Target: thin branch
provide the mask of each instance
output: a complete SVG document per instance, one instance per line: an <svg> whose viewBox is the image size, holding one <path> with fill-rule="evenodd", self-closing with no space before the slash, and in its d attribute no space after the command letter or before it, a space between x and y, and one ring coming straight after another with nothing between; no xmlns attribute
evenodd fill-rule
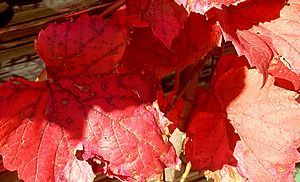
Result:
<svg viewBox="0 0 300 182"><path fill-rule="evenodd" d="M212 55L208 55L206 56L195 64L188 68L189 69L192 71L188 71L185 75L179 75L182 76L180 80L179 86L176 92L176 93L166 107L163 112L164 112L166 116L169 112L171 112L177 103L179 99L185 92L189 86L194 75L195 74L199 73L204 67L206 60Z"/></svg>
<svg viewBox="0 0 300 182"><path fill-rule="evenodd" d="M186 166L185 171L182 175L180 181L181 182L185 182L185 181L189 174L191 169L191 162L188 162Z"/></svg>

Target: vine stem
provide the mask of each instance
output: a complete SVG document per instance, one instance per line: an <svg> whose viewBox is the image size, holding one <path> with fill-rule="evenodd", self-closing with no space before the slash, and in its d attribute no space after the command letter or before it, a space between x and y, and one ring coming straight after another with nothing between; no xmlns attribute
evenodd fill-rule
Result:
<svg viewBox="0 0 300 182"><path fill-rule="evenodd" d="M126 1L127 0L118 0L116 1L110 6L106 9L99 15L102 17L107 17L107 16L112 14L112 12L116 11L118 9L124 5L125 5Z"/></svg>
<svg viewBox="0 0 300 182"><path fill-rule="evenodd" d="M183 96L190 84L195 74L197 74L202 70L203 70L206 60L212 56L209 54L202 59L194 64L190 67L189 67L185 70L181 72L180 78L180 82L178 86L178 88L175 94L171 100L165 108L163 112L167 115L173 110L179 99L179 98ZM187 73L184 72L187 71Z"/></svg>
<svg viewBox="0 0 300 182"><path fill-rule="evenodd" d="M188 162L186 166L185 171L182 175L180 181L181 182L185 182L185 181L189 174L191 169L191 162Z"/></svg>

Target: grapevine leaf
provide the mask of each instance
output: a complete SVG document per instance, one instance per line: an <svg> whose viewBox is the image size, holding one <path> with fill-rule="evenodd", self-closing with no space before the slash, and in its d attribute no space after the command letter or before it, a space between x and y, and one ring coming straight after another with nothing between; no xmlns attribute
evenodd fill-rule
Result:
<svg viewBox="0 0 300 182"><path fill-rule="evenodd" d="M161 172L165 166L174 167L177 163L176 153L169 143L165 143L162 138L163 132L162 128L166 126L165 120L161 113L150 104L155 100L155 94L151 98L148 93L155 93L152 81L142 76L135 75L117 76L112 75L97 79L93 78L61 79L55 83L41 82L36 83L18 79L13 80L1 86L1 113L1 153L4 159L4 166L11 170L17 169L21 178L27 181L69 181L67 172L71 171L75 168L82 169L83 181L89 181L92 175L84 172L89 166L82 166L84 162L75 159L75 153L78 145L83 145L86 158L98 157L108 162L108 169L107 174L122 179L144 179L153 177ZM131 84L133 80L135 85ZM155 156L155 160L151 158Z"/></svg>
<svg viewBox="0 0 300 182"><path fill-rule="evenodd" d="M191 13L186 22L184 26L184 29L180 31L178 36L173 40L172 46L172 50L174 50L176 55L174 59L178 59L176 64L182 65L183 63L187 64L191 64L201 59L210 51L214 48L220 45L222 40L221 31L219 27L213 24L213 22L206 20L206 16L194 13Z"/></svg>
<svg viewBox="0 0 300 182"><path fill-rule="evenodd" d="M20 78L16 78L0 86L0 109L1 139L0 143L1 147L0 151L3 157L4 166L10 170L17 170L20 178L26 181L68 181L85 181L93 179L94 175L87 162L76 160L75 155L76 149L80 142L83 130L83 113L78 110L80 106L76 101L73 101L74 97L67 92L59 90L56 95L51 95L47 88L47 82L33 83ZM73 105L70 110L68 104ZM55 86L50 89L57 90Z"/></svg>
<svg viewBox="0 0 300 182"><path fill-rule="evenodd" d="M241 139L237 144L235 150L234 155L238 161L238 166L239 170L243 176L254 181L293 181L292 171L294 171L295 163L300 160L300 155L296 149L300 144L300 133L299 129L300 123L300 104L294 99L300 96L297 93L283 89L274 85L275 77L270 77L262 89L263 76L256 70L248 70L245 68L240 68L228 72L219 79L215 87L215 92L218 97L220 102L227 111L228 117Z"/></svg>
<svg viewBox="0 0 300 182"><path fill-rule="evenodd" d="M177 66L177 64L172 62L173 53L163 45L163 43L156 38L153 34L151 29L148 27L144 28L135 28L133 35L132 33L130 44L126 48L123 56L121 61L121 65L118 69L119 72L130 72L134 71L139 72L146 70L155 73L156 77L160 78L173 71Z"/></svg>
<svg viewBox="0 0 300 182"><path fill-rule="evenodd" d="M221 38L220 28L212 24L212 22L206 21L205 16L193 13L189 17L185 24L185 28L179 32L179 34L173 41L171 47L172 51L164 46L163 43L156 38L149 27L143 28L136 28L131 36L130 44L126 48L122 60L122 66L118 67L120 72L137 71L142 71L147 70L155 73L157 78L161 78L167 74L175 70L179 71L183 70L186 66L199 60L207 54L211 50L220 44Z"/></svg>
<svg viewBox="0 0 300 182"><path fill-rule="evenodd" d="M87 15L84 15L74 22L66 22L63 24L50 24L46 30L42 30L39 35L38 41L35 42L35 48L41 59L45 62L47 69L48 77L53 78L57 78L61 76L92 74L97 74L108 73L112 71L115 65L119 60L122 55L127 43L127 29L121 26L118 26L118 22L104 20L99 16L95 16L91 17Z"/></svg>
<svg viewBox="0 0 300 182"><path fill-rule="evenodd" d="M148 105L141 105L137 107L128 107L121 112L119 111L114 111L99 117L99 113L104 113L104 108L95 106L90 112L90 116L87 121L90 128L88 134L87 132L88 138L84 143L85 151L84 158L99 158L103 166L102 170L110 176L118 178L125 181L144 181L147 179L157 179L165 167L170 167L175 168L179 161L176 156L175 150L171 144L163 140L164 131L160 129L159 122L164 126L166 125L168 120L162 117L162 114L154 106Z"/></svg>
<svg viewBox="0 0 300 182"><path fill-rule="evenodd" d="M220 78L227 72L232 70L233 69L238 69L238 68L246 66L246 67L250 67L246 58L244 57L238 57L238 55L236 54L229 54L227 55L223 55L220 59L217 64L216 70L214 71L213 76L210 82L210 89L214 91L214 87L218 80Z"/></svg>
<svg viewBox="0 0 300 182"><path fill-rule="evenodd" d="M187 17L187 13L184 8L179 6L172 0L128 0L127 2L128 10L130 14L135 14L141 16L142 20L148 21L151 25L153 30L154 35L161 41L169 48L170 48L173 38L177 36L180 30L184 27L184 22Z"/></svg>
<svg viewBox="0 0 300 182"><path fill-rule="evenodd" d="M98 158L104 164L103 171L112 177L116 177L122 180L131 181L138 180L142 181L148 178L154 178L161 173L164 167L175 167L178 161L177 160L174 148L168 143L163 140L164 130L168 121L162 115L162 113L151 104L156 98L154 85L152 77L144 77L132 75L128 75L114 80L114 76L104 77L101 83L94 85L91 92L96 94L98 99L87 99L91 109L89 109L86 121L87 125L83 144L85 151L83 156L85 159L92 158Z"/></svg>
<svg viewBox="0 0 300 182"><path fill-rule="evenodd" d="M234 5L247 0L210 0L206 1L200 0L195 0L191 1L187 0L176 0L174 1L180 5L183 5L188 12L194 12L202 14L204 14L209 10L214 7L221 9L221 6L224 5L228 6L229 5L234 4Z"/></svg>
<svg viewBox="0 0 300 182"><path fill-rule="evenodd" d="M1 131L0 152L3 157L4 166L11 170L18 170L19 177L27 181L91 181L94 175L91 167L86 161L97 158L106 162L105 172L110 176L129 181L135 179L144 180L159 175L164 167L174 167L179 161L171 144L163 140L164 130L167 124L161 112L152 104L156 99L156 79L151 76L136 74L119 75L111 72L113 68L122 55L126 42L126 29L121 27L117 18L104 21L97 16L89 17L85 15L76 21L57 25L51 25L39 35L36 47L38 53L46 63L50 77L49 81L39 82L31 82L20 78L16 78L0 86L0 119ZM82 151L83 158L76 158L78 150ZM120 155L122 150L123 163L119 163ZM107 146L113 147L107 152ZM100 126L109 126L102 129ZM116 150L120 153L111 152ZM108 127L113 125L118 127Z"/></svg>
<svg viewBox="0 0 300 182"><path fill-rule="evenodd" d="M233 152L236 140L239 138L234 132L233 128L226 118L226 115L219 113L202 112L195 110L196 114L192 118L187 130L187 136L188 140L185 146L186 156L188 161L191 161L193 168L199 170L207 169L213 171L222 168L224 164L236 165L236 160L233 156Z"/></svg>
<svg viewBox="0 0 300 182"><path fill-rule="evenodd" d="M297 58L300 54L300 48L298 43L300 34L299 29L300 24L299 21L299 9L300 7L298 1L291 0L287 3L283 0L273 1L268 0L264 1L249 1L241 3L236 6L225 7L221 10L214 9L214 11L211 11L209 17L213 19L215 17L221 27L224 37L226 41L232 41L239 55L245 55L252 67L255 66L266 76L271 59L275 56L282 56L290 66L290 69L296 73L299 73L299 62ZM287 28L286 23L292 25ZM267 13L261 13L263 12L269 12Z"/></svg>
<svg viewBox="0 0 300 182"><path fill-rule="evenodd" d="M187 133L187 141L185 147L186 156L188 161L191 161L193 168L199 170L203 170L205 169L214 171L222 168L224 164L236 165L236 160L233 156L233 153L236 141L240 139L234 131L232 125L228 122L226 112L222 112L216 97L212 92L201 89L197 90L198 95L195 106L192 111L191 115L191 119L188 126L186 133Z"/></svg>

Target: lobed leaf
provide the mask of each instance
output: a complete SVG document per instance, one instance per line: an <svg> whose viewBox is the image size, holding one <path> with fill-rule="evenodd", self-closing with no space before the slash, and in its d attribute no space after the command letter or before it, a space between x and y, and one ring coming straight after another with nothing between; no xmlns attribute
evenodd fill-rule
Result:
<svg viewBox="0 0 300 182"><path fill-rule="evenodd" d="M36 45L38 53L47 65L50 80L42 82L31 82L20 78L16 78L0 86L0 121L1 131L0 152L3 157L4 166L11 170L18 170L19 177L26 181L91 181L94 176L91 165L86 161L100 159L106 164L104 172L110 176L129 181L140 180L157 177L165 167L175 167L179 162L174 149L165 139L164 130L167 125L166 120L153 102L156 100L156 79L150 75L129 73L121 75L112 72L123 53L127 38L127 29L121 25L118 17L103 21L99 16L90 17L85 15L76 21L51 25L39 35ZM82 152L82 156L77 155Z"/></svg>
<svg viewBox="0 0 300 182"><path fill-rule="evenodd" d="M215 88L215 92L218 96L220 102L227 111L228 117L242 140L236 144L234 155L238 161L238 168L242 175L252 181L293 181L293 177L292 172L294 171L295 163L300 161L300 155L297 150L300 143L299 127L300 123L300 104L294 99L300 96L294 92L280 88L274 85L274 77L270 77L262 89L263 77L255 70L248 70L244 68L240 68L226 73L219 80Z"/></svg>
<svg viewBox="0 0 300 182"><path fill-rule="evenodd" d="M215 96L213 90L214 85L211 83L211 88L208 90L197 88L197 97L195 102L195 106L192 110L188 127L186 132L187 136L187 141L185 147L186 156L188 161L191 161L193 168L197 170L209 170L213 171L222 169L225 164L236 165L236 160L233 155L235 144L239 140L239 136L234 132L234 129L227 118L227 113L221 108L216 95ZM214 79L218 80L216 74ZM218 64L217 71L219 68Z"/></svg>
<svg viewBox="0 0 300 182"><path fill-rule="evenodd" d="M150 22L151 28L152 26L153 33L166 47L170 48L173 38L177 36L180 30L183 29L184 23L187 17L187 13L183 8L179 6L172 0L128 0L127 5L129 14L140 15L141 19L145 21Z"/></svg>
<svg viewBox="0 0 300 182"><path fill-rule="evenodd" d="M239 55L245 55L252 67L255 66L266 76L268 72L268 69L271 59L275 56L283 57L290 66L289 69L297 74L299 73L299 64L296 57L299 56L299 44L295 42L299 39L299 30L299 9L300 7L298 1L291 0L287 2L283 0L272 1L266 0L264 1L249 1L241 3L236 6L231 6L227 8L223 8L222 10L216 10L209 12L209 19L215 19L219 23L226 41L232 41ZM291 26L286 26L288 24Z"/></svg>
<svg viewBox="0 0 300 182"><path fill-rule="evenodd" d="M122 55L127 44L128 36L127 28L118 24L118 22L111 20L104 20L99 16L91 16L85 15L72 22L66 22L62 24L50 24L48 28L40 32L38 39L35 43L35 48L39 56L46 63L48 76L53 79L64 76L102 74L111 72Z"/></svg>

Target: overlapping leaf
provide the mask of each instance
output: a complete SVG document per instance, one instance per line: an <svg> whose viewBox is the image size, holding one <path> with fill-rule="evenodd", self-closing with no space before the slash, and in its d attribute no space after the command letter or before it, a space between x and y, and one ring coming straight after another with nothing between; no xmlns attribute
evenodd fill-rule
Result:
<svg viewBox="0 0 300 182"><path fill-rule="evenodd" d="M163 131L159 126L167 126L167 120L163 118L161 113L153 106L140 105L128 107L121 111L115 111L99 117L99 113L104 113L104 107L95 106L90 112L87 122L89 129L87 134L89 138L84 142L85 152L84 158L89 158L98 157L104 167L103 168L104 172L111 176L113 176L126 181L144 181L149 178L152 179L157 179L166 166L175 168L178 161L173 147L165 141L163 140L162 136L164 135ZM130 99L129 102L123 104L130 104Z"/></svg>
<svg viewBox="0 0 300 182"><path fill-rule="evenodd" d="M270 68L269 66L268 72L275 77L278 78L275 83L276 84L281 87L300 92L300 75L294 72L290 69L289 70L289 66L283 63L287 63L282 58L274 57L270 63Z"/></svg>
<svg viewBox="0 0 300 182"><path fill-rule="evenodd" d="M238 135L234 133L234 129L227 119L227 114L223 107L221 107L216 94L215 96L214 89L215 85L218 80L224 74L232 69L238 68L245 65L245 59L236 57L238 55L226 55L221 58L218 64L211 82L209 90L206 90L198 88L197 93L197 99L192 113L191 114L191 120L187 130L186 157L191 162L194 169L201 170L206 169L214 171L222 168L224 164L236 165L236 160L233 155L235 144L239 139Z"/></svg>
<svg viewBox="0 0 300 182"><path fill-rule="evenodd" d="M205 16L193 13L189 17L185 24L185 28L179 32L179 35L172 41L171 50L165 47L165 45L155 37L149 27L143 28L136 28L131 36L130 44L127 46L122 59L122 65L119 69L120 72L148 70L154 73L158 79L175 70L179 71L183 70L186 66L202 59L207 53L220 44L221 40L221 32L218 26L214 26L212 22L206 21Z"/></svg>
<svg viewBox="0 0 300 182"><path fill-rule="evenodd" d="M212 91L207 91L202 89L198 89L197 93L198 95L195 106L192 111L190 121L186 132L187 134L187 141L185 147L186 156L188 161L191 161L193 168L199 170L210 170L214 171L222 168L226 164L235 165L236 161L233 154L235 143L240 138L234 133L234 129L227 119L226 112L223 112L218 102L216 97Z"/></svg>
<svg viewBox="0 0 300 182"><path fill-rule="evenodd" d="M184 8L179 6L172 0L127 0L128 13L138 15L142 18L141 19L149 22L153 30L154 35L161 41L163 42L165 46L170 47L172 42L173 38L177 36L179 32L183 27L185 21L187 17L187 13Z"/></svg>
<svg viewBox="0 0 300 182"><path fill-rule="evenodd" d="M177 128L181 128L180 125L182 122L183 118L184 100L181 98L179 98L179 99L174 107L170 112L165 115L172 123L172 124L168 126L169 129L171 133ZM175 94L175 92L174 91L168 92L170 93L164 94L161 90L157 95L157 99L159 107L162 111L164 111L173 98Z"/></svg>
<svg viewBox="0 0 300 182"><path fill-rule="evenodd" d="M56 24L51 24L47 29L40 32L39 41L36 42L35 48L37 52L46 65L47 66L48 76L57 78L61 76L83 75L90 74L90 75L108 73L112 71L115 65L120 59L127 44L127 29L121 26L115 21L104 21L99 15L91 18L86 15L78 19L76 23L70 22L65 22L63 26L60 26Z"/></svg>
<svg viewBox="0 0 300 182"><path fill-rule="evenodd" d="M175 59L177 65L186 65L191 64L202 59L206 54L214 48L221 45L222 38L221 36L221 32L220 28L211 21L206 20L206 17L202 15L194 13L191 13L188 18L184 26L184 29L180 31L178 36L173 40L171 49L175 51Z"/></svg>
<svg viewBox="0 0 300 182"><path fill-rule="evenodd" d="M187 136L188 140L185 146L187 160L191 161L193 168L199 170L205 170L203 169L214 170L221 169L224 164L228 164L235 165L236 161L233 156L233 152L235 143L238 139L238 137L234 132L232 125L230 125L227 119L225 114L220 113L216 112L200 112L197 107L194 111L195 112L188 127L187 132Z"/></svg>
<svg viewBox="0 0 300 182"><path fill-rule="evenodd" d="M244 57L238 57L238 55L236 54L230 54L226 55L223 55L218 62L216 69L213 74L213 76L210 82L210 89L214 91L214 87L217 82L226 72L246 66L246 67L250 67L246 58Z"/></svg>
<svg viewBox="0 0 300 182"><path fill-rule="evenodd" d="M238 161L238 167L243 176L254 181L293 181L293 177L291 173L294 169L295 163L300 160L300 155L296 149L300 144L300 133L299 129L300 123L300 105L295 99L300 96L297 93L280 88L274 85L274 78L270 77L264 87L260 88L263 82L263 76L255 70L247 70L243 67L226 73L216 84L215 92L218 96L220 102L227 111L230 120L241 139L237 144L234 154Z"/></svg>
<svg viewBox="0 0 300 182"><path fill-rule="evenodd" d="M49 85L45 82L35 83L18 78L1 85L0 90L0 102L1 146L1 153L3 157L4 165L8 170L17 170L20 178L26 181L86 181L94 176L92 171L87 162L76 160L75 155L76 149L82 149L78 147L83 134L84 124L82 120L85 114L79 110L80 104L73 100L74 96L54 85ZM57 94L51 94L50 90ZM72 103L72 109L69 108ZM77 169L72 172L75 167Z"/></svg>
<svg viewBox="0 0 300 182"><path fill-rule="evenodd" d="M209 17L214 18L218 21L222 29L224 37L226 41L232 41L239 55L245 55L252 66L256 66L260 71L266 75L271 59L275 56L282 56L290 66L289 69L299 74L299 61L296 60L300 53L299 43L298 45L300 32L299 31L300 21L299 8L300 10L299 2L294 0L287 1L281 0L272 1L270 0L266 0L264 1L250 1L241 3L236 6L231 6L228 8L224 8L221 10L215 10L210 13Z"/></svg>
<svg viewBox="0 0 300 182"><path fill-rule="evenodd" d="M130 44L127 46L121 61L122 65L119 69L119 72L137 71L140 72L146 70L155 73L156 77L160 78L171 72L178 66L176 62L172 62L173 53L163 45L163 43L154 36L150 28L146 27L147 28L136 28L133 33L131 38Z"/></svg>
<svg viewBox="0 0 300 182"><path fill-rule="evenodd" d="M91 168L87 162L78 160L75 156L76 150L83 150L84 159L93 158L98 158L106 162L105 171L108 175L130 181L136 179L143 180L154 177L160 173L165 166L174 167L178 161L174 150L169 143L163 140L163 130L166 125L165 119L157 108L152 104L156 96L156 80L150 76L136 74L118 75L111 72L122 54L127 41L126 29L119 26L115 19L104 21L98 17L83 16L74 22L60 25L54 24L41 33L36 44L36 49L48 67L49 81L35 83L17 78L0 86L0 96L1 152L6 167L11 170L18 170L20 178L26 181L92 181L93 174ZM111 73L109 75L100 75L104 73Z"/></svg>

